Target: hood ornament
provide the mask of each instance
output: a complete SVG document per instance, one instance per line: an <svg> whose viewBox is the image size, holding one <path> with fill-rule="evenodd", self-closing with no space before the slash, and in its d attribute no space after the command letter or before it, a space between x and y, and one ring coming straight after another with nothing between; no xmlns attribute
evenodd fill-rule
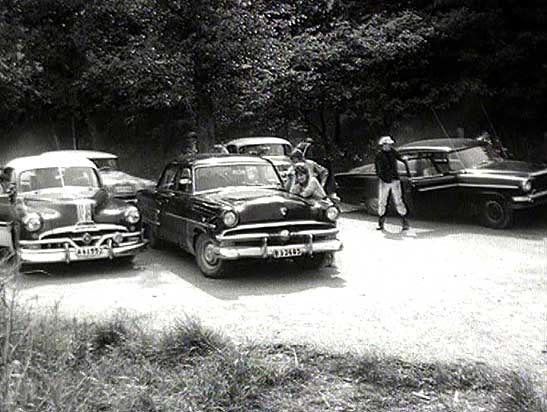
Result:
<svg viewBox="0 0 547 412"><path fill-rule="evenodd" d="M285 207L281 207L280 210L281 215L285 217L285 215L286 217L288 213L288 209Z"/></svg>

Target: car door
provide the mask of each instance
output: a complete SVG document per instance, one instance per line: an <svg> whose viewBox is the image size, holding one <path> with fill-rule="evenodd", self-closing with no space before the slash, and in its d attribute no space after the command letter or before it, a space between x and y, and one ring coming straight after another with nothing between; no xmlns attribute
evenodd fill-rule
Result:
<svg viewBox="0 0 547 412"><path fill-rule="evenodd" d="M192 186L191 183L191 173L189 168L181 168L176 174L176 183L174 189L166 201L164 207L164 222L169 228L166 239L184 248L186 243L189 220L191 218L189 210L190 198Z"/></svg>
<svg viewBox="0 0 547 412"><path fill-rule="evenodd" d="M408 161L411 176L409 180L409 190L412 194L413 205L415 209L426 210L441 209L451 204L453 198L457 190L457 185L456 176L449 171L448 160L444 153L423 153L410 157Z"/></svg>
<svg viewBox="0 0 547 412"><path fill-rule="evenodd" d="M176 195L175 191L180 168L179 164L170 164L164 171L158 185L155 195L155 201L159 216L158 217L159 222L158 233L161 238L172 242L175 237L174 234L174 229L172 225L174 221L174 217L169 212L170 202Z"/></svg>
<svg viewBox="0 0 547 412"><path fill-rule="evenodd" d="M4 248L13 249L13 227L15 220L15 215L11 198L12 197L8 192L5 185L0 184L0 248Z"/></svg>

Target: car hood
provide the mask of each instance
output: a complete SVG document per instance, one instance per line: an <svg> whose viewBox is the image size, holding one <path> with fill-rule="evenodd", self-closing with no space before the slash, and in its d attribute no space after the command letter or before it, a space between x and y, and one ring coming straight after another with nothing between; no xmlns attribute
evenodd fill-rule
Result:
<svg viewBox="0 0 547 412"><path fill-rule="evenodd" d="M138 177L129 174L122 171L116 170L100 170L99 172L102 181L104 185L108 187L121 186L131 186L133 191L141 190L155 186L155 182L151 180Z"/></svg>
<svg viewBox="0 0 547 412"><path fill-rule="evenodd" d="M20 216L33 212L39 213L43 221L42 232L61 227L75 225L79 223L98 223L119 224L123 223L123 215L127 206L122 202L111 198L103 188L69 188L55 188L17 194L16 210Z"/></svg>
<svg viewBox="0 0 547 412"><path fill-rule="evenodd" d="M200 197L208 202L216 203L226 208L234 209L239 213L240 223L249 223L273 221L300 220L313 220L318 217L322 208L317 202L311 201L279 189L261 188L227 188L222 190L202 195Z"/></svg>
<svg viewBox="0 0 547 412"><path fill-rule="evenodd" d="M544 172L547 173L547 169L544 165L534 164L522 161L506 160L501 161L495 161L473 170L483 173L487 173L505 175L510 175L524 178L529 177L533 174Z"/></svg>

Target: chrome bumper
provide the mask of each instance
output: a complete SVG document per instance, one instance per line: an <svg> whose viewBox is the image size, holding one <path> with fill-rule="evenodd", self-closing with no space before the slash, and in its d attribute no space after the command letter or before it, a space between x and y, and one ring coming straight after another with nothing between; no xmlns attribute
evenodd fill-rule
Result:
<svg viewBox="0 0 547 412"><path fill-rule="evenodd" d="M341 241L337 239L328 240L313 242L280 246L268 246L265 241L262 246L256 246L252 247L246 246L220 246L215 249L217 256L224 260L234 260L244 258L269 258L280 254L276 257L295 257L300 255L294 255L280 256L282 251L289 250L298 250L301 255L311 255L316 253L331 252L337 252L343 249L343 245Z"/></svg>
<svg viewBox="0 0 547 412"><path fill-rule="evenodd" d="M24 241L19 242L18 253L22 263L47 263L84 261L104 259L113 259L122 257L133 256L142 250L146 245L147 241L143 239L142 231L140 232L124 233L122 237L139 237L139 241L128 241L118 244L107 238L98 245L84 246L78 246L71 238L60 238L44 240ZM63 248L43 248L43 246L52 243L58 244L62 242Z"/></svg>
<svg viewBox="0 0 547 412"><path fill-rule="evenodd" d="M514 202L516 207L519 208L531 207L542 204L547 203L547 190L543 190L545 191L538 192L528 195L520 196L516 196L512 198L513 202Z"/></svg>

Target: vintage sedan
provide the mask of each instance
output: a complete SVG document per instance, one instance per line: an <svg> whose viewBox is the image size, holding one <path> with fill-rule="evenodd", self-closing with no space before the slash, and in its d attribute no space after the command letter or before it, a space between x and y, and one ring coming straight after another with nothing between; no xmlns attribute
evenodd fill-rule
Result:
<svg viewBox="0 0 547 412"><path fill-rule="evenodd" d="M135 206L111 197L103 187L97 168L92 162L79 156L73 157L53 158L45 156L32 156L15 159L8 163L2 172L2 193L0 193L0 246L17 252L22 263L70 262L75 261L122 258L130 261L146 244L141 226L139 210Z"/></svg>
<svg viewBox="0 0 547 412"><path fill-rule="evenodd" d="M136 191L154 187L156 183L151 180L131 175L125 172L120 169L118 156L112 153L89 150L58 150L43 153L42 155L51 156L69 157L80 156L90 160L95 164L99 171L104 188L108 191L115 197L130 203L136 203Z"/></svg>
<svg viewBox="0 0 547 412"><path fill-rule="evenodd" d="M292 258L296 262L308 267L319 267L332 258L333 254L341 249L342 243L337 239L339 210L330 200L312 201L289 193L283 189L282 181L271 161L257 156L222 155L203 155L183 157L170 163L165 168L155 189L138 192L138 206L142 214L146 233L152 247L157 247L164 241L174 244L196 256L197 264L205 276L215 278L222 277L227 271L232 261L249 258L260 259L275 259Z"/></svg>
<svg viewBox="0 0 547 412"><path fill-rule="evenodd" d="M277 137L248 137L231 140L225 146L229 153L235 154L256 155L264 157L272 161L283 179L285 179L291 164L289 156L294 147L288 140Z"/></svg>
<svg viewBox="0 0 547 412"><path fill-rule="evenodd" d="M397 149L402 156L407 159L410 171L409 177L403 164L399 163L401 180L406 203L411 212L428 214L435 212L453 213L458 210L478 215L485 226L496 228L507 228L512 224L515 210L521 210L547 204L547 168L543 165L536 165L502 158L487 144L471 139L433 139L413 142L402 146ZM376 214L378 182L375 172L374 164L367 164L336 175L338 194L344 202L364 205L368 212Z"/></svg>

